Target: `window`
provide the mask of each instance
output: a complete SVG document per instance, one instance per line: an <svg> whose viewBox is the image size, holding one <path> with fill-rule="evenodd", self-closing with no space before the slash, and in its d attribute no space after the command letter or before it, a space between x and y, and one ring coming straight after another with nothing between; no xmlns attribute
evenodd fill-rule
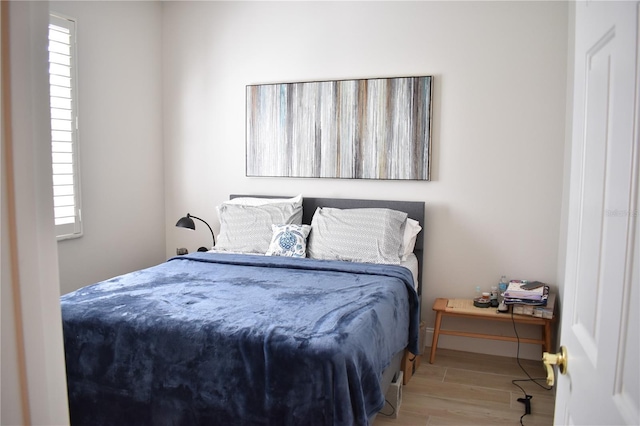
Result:
<svg viewBox="0 0 640 426"><path fill-rule="evenodd" d="M76 43L75 20L55 14L51 14L49 26L49 65L52 157L54 209L57 240L79 237L82 232L78 160L79 158L78 146L77 91Z"/></svg>

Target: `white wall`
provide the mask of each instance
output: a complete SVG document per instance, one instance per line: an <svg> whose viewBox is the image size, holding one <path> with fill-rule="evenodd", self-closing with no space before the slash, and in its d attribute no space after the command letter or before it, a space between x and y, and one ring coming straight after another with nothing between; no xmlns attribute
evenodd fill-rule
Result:
<svg viewBox="0 0 640 426"><path fill-rule="evenodd" d="M53 216L53 202L48 94L47 34L48 10L46 2L2 2L2 63L3 69L1 97L2 107L1 168L1 252L2 264L0 294L1 305L2 341L0 355L2 362L0 425L30 424L39 425L62 425L68 423L67 393L58 280L58 267Z"/></svg>
<svg viewBox="0 0 640 426"><path fill-rule="evenodd" d="M79 129L81 164L81 179L84 237L58 242L62 293L120 274L156 264L165 260L165 225L162 126L161 45L162 41L161 20L162 9L160 3L144 1L113 2L109 1L83 2L50 2L50 9L77 19L78 54Z"/></svg>
<svg viewBox="0 0 640 426"><path fill-rule="evenodd" d="M572 136L574 70L575 38L575 3L571 1L568 5L568 36L567 45L568 49L567 62L567 81L566 114L565 132L566 136L563 171L563 190L559 237L558 260L557 276L556 280L558 288L558 292L561 296L564 291L565 270L567 243L568 221L568 208L570 187ZM555 347L558 348L560 339L559 326L562 316L562 298L560 298L557 308L558 315L557 316L558 332L555 336Z"/></svg>
<svg viewBox="0 0 640 426"><path fill-rule="evenodd" d="M219 226L214 208L231 193L246 193L419 200L426 202L424 291L422 313L429 327L433 326L432 303L436 297L472 297L476 284L488 289L504 273L510 278L536 279L554 284L556 280L561 211L565 125L568 8L565 2L167 2L163 3L163 63L166 225L166 256L185 245L191 251L210 240L205 226L192 233L173 227L173 222L188 212L208 220L217 233ZM317 179L245 178L245 88L247 84L416 75L434 75L432 182L411 182ZM442 337L442 345L514 356L516 345ZM539 357L539 346L528 351L530 357Z"/></svg>

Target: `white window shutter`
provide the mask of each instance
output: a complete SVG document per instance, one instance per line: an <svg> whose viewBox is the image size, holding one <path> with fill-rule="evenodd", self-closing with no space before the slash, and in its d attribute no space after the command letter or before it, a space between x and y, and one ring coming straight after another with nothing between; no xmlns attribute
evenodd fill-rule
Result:
<svg viewBox="0 0 640 426"><path fill-rule="evenodd" d="M51 13L49 29L49 60L52 160L54 208L56 231L58 239L74 238L82 235L82 227L80 202L79 157L77 104L76 31L76 22L72 19Z"/></svg>

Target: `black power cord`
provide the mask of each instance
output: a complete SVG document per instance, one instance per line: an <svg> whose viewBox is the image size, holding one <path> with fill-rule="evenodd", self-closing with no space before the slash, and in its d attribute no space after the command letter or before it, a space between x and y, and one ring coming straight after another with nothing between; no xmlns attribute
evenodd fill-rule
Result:
<svg viewBox="0 0 640 426"><path fill-rule="evenodd" d="M394 416L395 412L396 412L396 408L390 401L385 398L385 404L381 410L377 413L386 417L390 417ZM383 412L388 405L391 409L391 413L387 413L389 414Z"/></svg>
<svg viewBox="0 0 640 426"><path fill-rule="evenodd" d="M523 403L525 407L525 413L520 418L520 425L524 426L523 422L523 418L527 415L531 414L531 400L533 396L526 393L525 389L517 383L520 382L532 382L539 386L543 389L548 391L552 390L552 387L548 387L541 384L538 381L546 380L546 377L538 378L533 378L520 362L519 354L520 350L520 342L513 311L513 306L511 306L511 315L512 323L517 343L517 347L516 360L518 365L528 378L529 379L516 379L512 380L512 384L518 387L523 392L524 398L518 398L517 401Z"/></svg>

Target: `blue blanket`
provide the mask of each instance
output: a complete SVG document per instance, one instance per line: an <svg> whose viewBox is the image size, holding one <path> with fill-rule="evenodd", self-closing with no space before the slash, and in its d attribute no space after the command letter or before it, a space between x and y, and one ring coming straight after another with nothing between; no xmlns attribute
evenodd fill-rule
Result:
<svg viewBox="0 0 640 426"><path fill-rule="evenodd" d="M410 271L403 267L356 263L242 255L199 253L172 258L168 262L80 289L61 298L71 419L73 425L339 425L366 424L370 416L382 408L385 402L378 380L394 354L406 347L418 354L419 306Z"/></svg>

